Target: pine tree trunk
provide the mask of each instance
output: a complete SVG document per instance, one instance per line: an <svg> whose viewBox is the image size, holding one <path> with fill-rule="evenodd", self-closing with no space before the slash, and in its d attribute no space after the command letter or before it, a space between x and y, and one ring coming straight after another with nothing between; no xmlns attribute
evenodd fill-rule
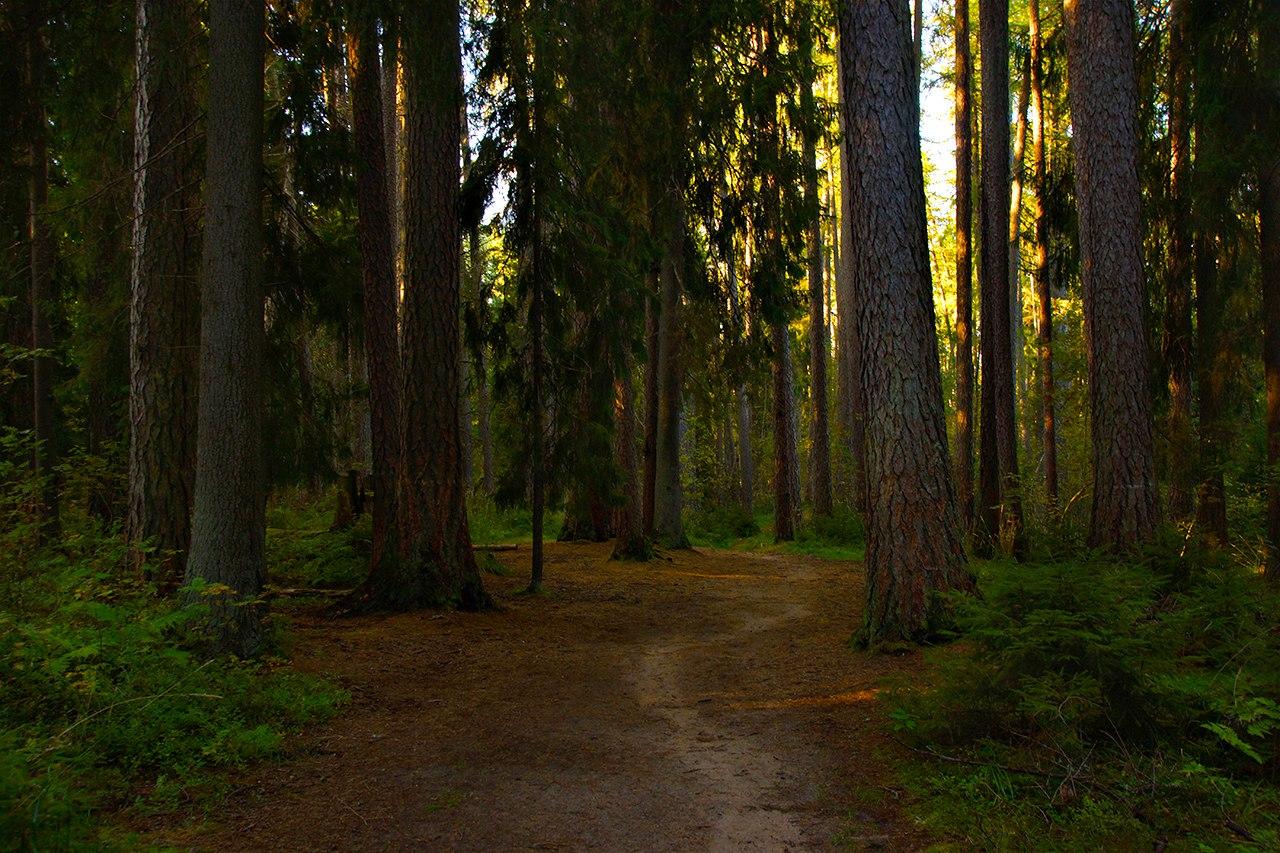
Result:
<svg viewBox="0 0 1280 853"><path fill-rule="evenodd" d="M1134 61L1133 6L1128 0L1075 0L1064 8L1068 34L1068 66L1079 217L1087 351L1089 369L1094 485L1090 540L1094 546L1126 546L1152 537L1158 521L1146 339L1140 220L1141 199L1137 162L1137 94Z"/></svg>
<svg viewBox="0 0 1280 853"><path fill-rule="evenodd" d="M810 350L810 402L811 406L810 469L811 498L815 515L830 516L832 511L830 448L827 396L827 373L828 337L825 310L821 204L819 199L816 128L806 128L804 141L805 193L806 205L812 213L808 238L808 279L810 322L809 340ZM807 117L816 111L812 88L813 68L811 31L806 20L800 46L801 60L805 65L801 95L801 111Z"/></svg>
<svg viewBox="0 0 1280 853"><path fill-rule="evenodd" d="M927 241L923 175L914 102L909 13L904 5L892 0L842 4L839 22L843 70L841 83L848 133L844 142L850 166L853 261L859 331L866 356L861 365L866 400L868 481L867 606L862 638L866 643L923 638L936 628L941 592L973 589L973 580L967 569L950 477Z"/></svg>
<svg viewBox="0 0 1280 853"><path fill-rule="evenodd" d="M1265 330L1264 350L1267 414L1268 503L1266 524L1267 542L1266 578L1274 584L1280 583L1280 479L1276 476L1280 467L1280 152L1273 146L1265 150L1258 168L1260 243L1264 326ZM1259 33L1259 72L1262 80L1260 130L1269 139L1280 139L1280 0L1265 0Z"/></svg>
<svg viewBox="0 0 1280 853"><path fill-rule="evenodd" d="M1169 186L1169 244L1167 260L1163 346L1169 394L1169 408L1166 425L1168 457L1168 510L1172 519L1185 520L1193 514L1195 482L1195 441L1192 417L1192 247L1190 225L1190 64L1188 60L1188 0L1171 0L1170 9L1168 92L1170 156Z"/></svg>
<svg viewBox="0 0 1280 853"><path fill-rule="evenodd" d="M1034 228L1034 266L1032 271L1037 301L1037 335L1041 398L1043 468L1047 503L1050 514L1057 514L1059 493L1057 462L1055 411L1055 391L1052 348L1053 328L1052 292L1048 266L1048 233L1045 110L1043 95L1043 75L1042 36L1040 27L1039 0L1029 0L1031 62L1029 83L1036 120L1033 130L1033 160L1035 191Z"/></svg>
<svg viewBox="0 0 1280 853"><path fill-rule="evenodd" d="M373 489L370 577L380 573L383 559L395 560L398 553L398 476L404 465L401 445L400 356L397 327L397 298L394 239L391 209L392 192L388 185L386 126L382 92L376 21L367 15L347 28L348 60L352 86L353 126L356 149L357 231L361 257L365 352L368 367Z"/></svg>
<svg viewBox="0 0 1280 853"><path fill-rule="evenodd" d="M775 541L791 541L795 539L800 513L800 491L798 477L797 441L795 411L794 369L789 332L786 322L770 323L770 336L773 349L774 457Z"/></svg>
<svg viewBox="0 0 1280 853"><path fill-rule="evenodd" d="M623 364L615 383L615 458L621 477L622 502L615 514L614 523L616 538L612 559L646 560L650 555L650 547L644 532L637 448L635 404L631 366Z"/></svg>
<svg viewBox="0 0 1280 853"><path fill-rule="evenodd" d="M250 656L262 648L265 610L259 599L265 580L265 476L263 468L262 394L263 314L261 188L263 117L263 57L264 5L253 0L211 0L209 31L209 90L219 95L208 100L207 121L204 240L202 254L199 420L191 546L187 566L187 581L207 584L216 594L197 593L195 597L210 608L208 643L212 650Z"/></svg>
<svg viewBox="0 0 1280 853"><path fill-rule="evenodd" d="M658 222L662 230L663 252L659 279L660 297L657 321L658 332L657 411L654 517L654 538L667 548L686 548L689 544L682 524L683 496L681 480L680 453L682 385L681 346L683 334L680 324L681 280L684 268L684 226L681 200L674 189L666 189Z"/></svg>
<svg viewBox="0 0 1280 853"><path fill-rule="evenodd" d="M1010 340L1012 373L1014 382L1014 400L1015 423L1023 437L1022 446L1027 447L1026 429L1022 415L1021 401L1025 399L1023 356L1024 347L1021 236L1021 219L1024 183L1026 139L1027 135L1030 89L1029 51L1024 58L1018 98L1011 159L1011 196L1008 225L1009 252L1008 257L1008 277L1010 293Z"/></svg>
<svg viewBox="0 0 1280 853"><path fill-rule="evenodd" d="M403 204L400 163L401 158L399 100L401 78L399 60L399 22L395 12L389 12L382 21L381 94L385 173L391 233L391 248L393 263L393 280L396 285L396 305L398 318L399 300L399 285L402 280L400 267L402 254Z"/></svg>
<svg viewBox="0 0 1280 853"><path fill-rule="evenodd" d="M647 291L655 295L646 298L645 320L646 358L644 373L645 391L642 482L642 508L643 528L646 534L652 537L654 530L654 512L656 492L656 458L658 411L658 313L659 309L656 294L658 290L658 277L655 271L649 275Z"/></svg>
<svg viewBox="0 0 1280 853"><path fill-rule="evenodd" d="M955 58L956 214L955 238L957 319L956 324L957 351L956 376L955 463L957 498L962 523L968 530L974 521L973 466L973 391L972 284L972 125L971 104L972 70L970 56L969 0L955 0Z"/></svg>
<svg viewBox="0 0 1280 853"><path fill-rule="evenodd" d="M46 219L49 173L44 77L46 61L43 26L43 3L34 3L29 20L25 75L29 112L27 237L29 246L29 296L31 345L35 352L31 358L32 428L37 443L32 454L33 475L44 479L39 511L45 537L55 537L58 529L58 488L55 478L58 461L54 417L53 382L54 365L52 327L49 314L54 308L53 237Z"/></svg>
<svg viewBox="0 0 1280 853"><path fill-rule="evenodd" d="M735 392L737 413L739 485L740 506L747 517L751 519L754 515L753 499L754 495L754 470L751 435L751 407L746 382L740 382ZM745 315L742 309L737 272L737 263L734 250L734 241L731 240L727 263L730 306L736 324L744 335L746 330Z"/></svg>
<svg viewBox="0 0 1280 853"><path fill-rule="evenodd" d="M462 472L459 408L460 390L460 286L461 244L457 212L460 177L460 108L462 89L458 5L434 0L402 21L402 59L407 92L405 230L406 285L404 299L402 345L402 385L404 474L401 501L401 557L397 571L370 579L373 605L384 608L403 609L432 605L474 609L488 606L471 546Z"/></svg>
<svg viewBox="0 0 1280 853"><path fill-rule="evenodd" d="M130 392L128 539L135 546L150 541L161 558L151 573L161 590L172 591L183 577L189 544L195 470L200 321L199 246L199 177L195 58L199 18L189 0L138 0L136 28L136 90L134 146L133 248L129 312ZM142 561L142 551L134 550L134 560Z"/></svg>

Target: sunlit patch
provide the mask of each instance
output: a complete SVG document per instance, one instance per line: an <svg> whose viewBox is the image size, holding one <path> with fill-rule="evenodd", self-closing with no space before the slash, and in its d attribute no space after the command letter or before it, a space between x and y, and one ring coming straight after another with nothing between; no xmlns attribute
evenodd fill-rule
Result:
<svg viewBox="0 0 1280 853"><path fill-rule="evenodd" d="M793 708L816 708L863 704L873 701L879 692L879 688L870 688L842 692L828 695L741 702L728 706L738 710L769 710Z"/></svg>

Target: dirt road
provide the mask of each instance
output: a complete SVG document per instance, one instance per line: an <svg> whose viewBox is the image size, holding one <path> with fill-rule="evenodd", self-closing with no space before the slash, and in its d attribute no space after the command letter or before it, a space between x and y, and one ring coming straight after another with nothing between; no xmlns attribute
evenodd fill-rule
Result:
<svg viewBox="0 0 1280 853"><path fill-rule="evenodd" d="M336 720L300 740L288 762L249 773L221 812L218 825L200 835L168 838L184 847L219 850L706 850L913 849L925 842L900 813L885 756L893 751L874 693L883 675L919 665L914 659L853 653L844 645L859 620L860 568L854 563L700 550L646 565L610 563L607 545L553 545L548 550L548 595L530 598L518 596L529 552L500 553L513 576L486 578L503 609L487 614L430 613L346 620L300 618L295 656L300 669L337 676L353 694L352 706Z"/></svg>

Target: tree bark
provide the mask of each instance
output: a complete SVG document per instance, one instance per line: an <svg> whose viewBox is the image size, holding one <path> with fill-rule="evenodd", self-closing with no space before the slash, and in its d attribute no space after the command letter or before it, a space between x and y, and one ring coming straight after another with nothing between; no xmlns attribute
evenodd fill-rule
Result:
<svg viewBox="0 0 1280 853"><path fill-rule="evenodd" d="M30 11L25 61L25 79L29 111L27 236L29 248L29 297L31 346L32 429L36 442L32 455L32 473L43 480L39 513L45 537L56 537L58 526L58 487L55 479L58 460L54 418L53 379L54 366L52 326L49 316L54 307L53 238L46 217L49 173L44 74L47 61L43 29L44 7L37 1Z"/></svg>
<svg viewBox="0 0 1280 853"><path fill-rule="evenodd" d="M199 256L199 164L195 65L198 16L189 0L138 0L136 14L136 90L134 144L133 248L129 312L130 392L129 496L126 532L137 564L144 559L139 546L148 541L158 550L159 561L150 571L161 590L172 591L184 576L190 529L195 472L198 407L200 311Z"/></svg>
<svg viewBox="0 0 1280 853"><path fill-rule="evenodd" d="M623 364L615 383L615 457L621 476L622 501L615 514L614 524L616 539L611 559L647 560L651 555L649 543L644 531L635 425L635 401L631 366Z"/></svg>
<svg viewBox="0 0 1280 853"><path fill-rule="evenodd" d="M1093 546L1126 546L1150 539L1158 523L1142 270L1140 216L1141 199L1137 163L1137 94L1134 61L1133 5L1128 0L1070 0L1064 10L1068 33L1068 66L1079 215L1087 353L1089 367L1094 489L1089 540Z"/></svg>
<svg viewBox="0 0 1280 853"><path fill-rule="evenodd" d="M956 220L955 229L957 318L956 323L957 351L956 376L955 463L957 498L962 523L968 530L974 521L973 466L973 410L972 269L972 124L971 105L972 71L970 56L969 0L955 0L955 54Z"/></svg>
<svg viewBox="0 0 1280 853"><path fill-rule="evenodd" d="M950 476L927 242L923 175L912 83L910 20L906 7L892 0L843 3L839 17L843 104L848 132L844 141L853 180L849 181L858 326L866 356L861 365L866 400L868 481L867 602L863 641L918 640L937 628L942 591L973 589L973 579L967 570Z"/></svg>
<svg viewBox="0 0 1280 853"><path fill-rule="evenodd" d="M385 559L395 560L398 554L398 473L404 469L401 445L400 356L397 326L397 294L395 274L395 242L391 208L392 192L388 184L386 139L376 21L367 14L347 27L348 62L351 79L354 136L356 145L357 233L361 256L364 339L368 369L373 488L370 576L381 572L380 563Z"/></svg>
<svg viewBox="0 0 1280 853"><path fill-rule="evenodd" d="M1170 11L1168 90L1170 157L1169 185L1169 243L1166 272L1166 291L1163 339L1164 361L1168 372L1169 408L1166 421L1168 478L1168 512L1173 519L1184 520L1190 517L1194 508L1195 472L1195 441L1192 417L1192 243L1190 225L1190 101L1191 75L1187 52L1189 0L1171 0Z"/></svg>
<svg viewBox="0 0 1280 853"><path fill-rule="evenodd" d="M1264 363L1266 384L1268 485L1266 578L1274 584L1280 583L1280 479L1276 476L1280 467L1280 152L1272 145L1264 150L1258 173L1260 193L1259 212L1264 328ZM1262 81L1260 127L1263 138L1274 140L1280 138L1280 0L1265 0L1259 33L1259 70Z"/></svg>
<svg viewBox="0 0 1280 853"><path fill-rule="evenodd" d="M1010 332L1011 366L1014 386L1015 425L1022 425L1023 446L1027 446L1025 426L1022 422L1021 400L1025 399L1023 356L1024 343L1021 238L1021 224L1030 92L1030 51L1024 57L1017 106L1011 158L1011 196L1008 225L1009 257L1008 277L1010 293Z"/></svg>
<svg viewBox="0 0 1280 853"><path fill-rule="evenodd" d="M1053 326L1052 292L1048 267L1048 231L1045 120L1043 92L1043 74L1042 39L1038 0L1029 0L1029 32L1031 59L1029 82L1032 104L1036 116L1033 131L1033 158L1035 193L1034 224L1034 264L1032 272L1037 301L1037 326L1041 403L1043 467L1047 503L1050 514L1057 513L1059 494L1057 463L1055 410L1055 391L1052 348Z"/></svg>
<svg viewBox="0 0 1280 853"><path fill-rule="evenodd" d="M995 548L1020 552L1022 544L1021 502L1019 492L1014 396L1009 270L1010 163L1008 40L1008 0L980 0L980 35L982 91L980 240L982 249L980 271L980 357L981 365L980 414L978 547L983 554Z"/></svg>
<svg viewBox="0 0 1280 853"><path fill-rule="evenodd" d="M682 520L683 500L680 459L682 384L681 346L683 331L680 326L681 280L684 268L684 228L682 202L677 189L664 189L659 225L662 229L663 253L659 278L660 298L658 309L658 386L655 477L654 536L659 543L668 548L685 548L689 546Z"/></svg>
<svg viewBox="0 0 1280 853"><path fill-rule="evenodd" d="M827 396L827 373L828 339L825 310L821 204L818 191L817 126L806 123L804 137L805 199L812 218L809 224L808 247L808 263L810 374L811 431L810 440L810 488L814 515L829 516L832 512L830 449ZM800 96L802 114L807 122L817 119L812 87L814 77L812 32L806 19L800 43L801 60L805 68Z"/></svg>
<svg viewBox="0 0 1280 853"><path fill-rule="evenodd" d="M656 272L651 272L647 280L648 292L656 295L646 297L645 325L646 347L646 357L644 373L645 390L642 487L642 506L643 528L646 534L652 537L654 530L654 512L656 493L656 456L658 416L658 318L659 307L657 299L658 287L658 277Z"/></svg>
<svg viewBox="0 0 1280 853"><path fill-rule="evenodd" d="M265 578L265 485L262 426L263 406L262 381L263 315L261 187L263 116L263 60L264 4L252 0L211 0L209 31L209 91L218 95L209 99L207 121L204 240L202 258L199 417L191 547L187 567L187 581L207 584L194 598L209 607L208 640L211 649L250 656L260 650L264 639L265 606L259 601Z"/></svg>
<svg viewBox="0 0 1280 853"><path fill-rule="evenodd" d="M770 335L773 348L774 457L775 541L791 541L795 539L800 513L800 489L798 479L797 441L795 411L794 371L789 330L784 320L770 323Z"/></svg>
<svg viewBox="0 0 1280 853"><path fill-rule="evenodd" d="M471 546L462 473L460 422L460 227L457 212L460 178L460 108L462 88L458 5L442 0L433 0L402 20L401 49L407 96L405 202L405 287L402 342L402 385L404 474L401 501L401 557L395 570L370 579L372 605L389 609L405 609L433 605L478 609L488 605Z"/></svg>
<svg viewBox="0 0 1280 853"><path fill-rule="evenodd" d="M751 407L746 382L740 382L735 392L737 419L739 466L739 497L741 508L748 518L754 517L754 470L751 435ZM745 313L742 309L737 272L737 263L734 250L735 241L731 240L727 264L730 307L735 323L744 335L746 330Z"/></svg>

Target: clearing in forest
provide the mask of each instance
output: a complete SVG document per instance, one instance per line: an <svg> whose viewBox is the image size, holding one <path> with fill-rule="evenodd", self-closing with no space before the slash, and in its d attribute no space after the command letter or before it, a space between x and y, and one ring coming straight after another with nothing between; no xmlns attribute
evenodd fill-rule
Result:
<svg viewBox="0 0 1280 853"><path fill-rule="evenodd" d="M840 847L910 849L925 841L901 814L890 763L895 750L875 695L885 676L920 667L918 656L871 656L850 651L846 642L859 623L861 567L853 562L699 549L645 564L610 562L608 545L556 544L548 546L548 593L533 598L519 595L528 558L527 550L498 554L511 575L488 579L502 609L484 615L431 612L337 620L314 614L297 618L295 662L301 669L337 677L353 694L348 712L298 742L288 762L246 772L211 828L162 833L162 840L210 850L493 849L796 850Z"/></svg>

